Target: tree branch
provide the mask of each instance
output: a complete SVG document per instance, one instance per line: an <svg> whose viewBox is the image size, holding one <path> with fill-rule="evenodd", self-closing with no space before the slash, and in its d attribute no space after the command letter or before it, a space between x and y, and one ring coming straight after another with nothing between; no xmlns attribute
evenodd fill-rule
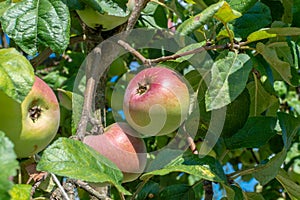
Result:
<svg viewBox="0 0 300 200"><path fill-rule="evenodd" d="M135 3L134 8L128 20L126 28L126 31L129 31L133 29L143 9L147 4L150 1L148 0L135 0Z"/></svg>
<svg viewBox="0 0 300 200"><path fill-rule="evenodd" d="M93 102L94 97L96 88L96 84L98 77L99 79L98 73L94 73L99 71L100 75L101 74L99 70L98 71L95 69L100 68L100 63L102 56L102 52L100 47L97 47L92 50L92 52L88 55L86 63L86 78L87 76L86 86L84 94L84 101L81 119L80 120L76 134L79 140L82 140L86 134L86 131L88 122L93 122L92 110L94 110L93 107L94 107Z"/></svg>
<svg viewBox="0 0 300 200"><path fill-rule="evenodd" d="M204 180L203 182L203 186L205 193L205 200L212 200L213 198L213 193L214 195L212 184L212 182L207 180Z"/></svg>
<svg viewBox="0 0 300 200"><path fill-rule="evenodd" d="M59 189L61 194L64 198L66 200L70 200L70 199L67 194L63 187L60 183L55 174L51 173L50 173L54 182L55 182Z"/></svg>
<svg viewBox="0 0 300 200"><path fill-rule="evenodd" d="M120 45L125 49L131 53L136 57L146 66L150 66L154 63L157 63L170 60L175 60L181 57L198 53L205 51L211 50L222 49L226 49L230 47L230 44L214 45L210 46L206 45L192 50L177 54L176 53L172 55L168 56L163 56L158 58L152 59L147 59L136 50L133 48L127 43L125 41L119 40L118 43Z"/></svg>
<svg viewBox="0 0 300 200"><path fill-rule="evenodd" d="M149 64L149 59L147 59L141 54L136 50L129 45L129 44L122 40L118 40L118 44L122 46L122 47L133 55L143 63L144 65L149 66L152 64L150 62Z"/></svg>
<svg viewBox="0 0 300 200"><path fill-rule="evenodd" d="M99 192L93 189L88 183L78 180L70 180L71 183L73 183L79 187L85 190L90 194L94 196L99 199L104 200L110 200L112 199L106 196L107 195L102 194Z"/></svg>

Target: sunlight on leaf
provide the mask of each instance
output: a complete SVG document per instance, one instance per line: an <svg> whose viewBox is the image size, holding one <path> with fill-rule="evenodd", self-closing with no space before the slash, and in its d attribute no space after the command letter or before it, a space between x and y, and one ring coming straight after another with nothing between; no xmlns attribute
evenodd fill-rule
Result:
<svg viewBox="0 0 300 200"><path fill-rule="evenodd" d="M1 24L4 31L9 37L13 39L18 46L29 55L35 55L40 47L50 47L53 51L62 53L66 49L69 42L70 24L70 16L68 8L63 1L57 0L45 0L41 1L35 0L25 0L18 3L6 10L1 19Z"/></svg>
<svg viewBox="0 0 300 200"><path fill-rule="evenodd" d="M37 170L50 172L59 175L90 182L99 183L110 182L121 192L128 195L130 193L124 189L121 185L121 181L123 176L121 171L117 167L116 165L93 149L82 143L82 142L66 138L60 138L57 140L45 150L42 156L40 161L37 166Z"/></svg>
<svg viewBox="0 0 300 200"><path fill-rule="evenodd" d="M207 111L221 108L227 105L236 99L241 93L244 89L250 72L252 68L252 65L250 61L250 57L246 54L238 54L230 51L226 57L218 60L214 63L211 71L212 75L212 80L205 95L206 107Z"/></svg>
<svg viewBox="0 0 300 200"><path fill-rule="evenodd" d="M242 16L243 15L239 12L235 10L233 10L227 2L224 2L224 3L220 9L215 13L214 17L219 20L223 23L224 23L224 24L229 22L233 20Z"/></svg>

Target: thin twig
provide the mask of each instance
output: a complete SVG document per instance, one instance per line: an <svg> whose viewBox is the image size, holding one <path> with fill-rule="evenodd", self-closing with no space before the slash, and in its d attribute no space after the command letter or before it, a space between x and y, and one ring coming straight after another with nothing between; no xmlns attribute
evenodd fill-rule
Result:
<svg viewBox="0 0 300 200"><path fill-rule="evenodd" d="M118 43L120 45L125 49L127 50L139 59L144 65L148 66L154 63L157 63L170 60L175 60L181 57L198 53L205 51L212 50L221 49L225 49L229 47L230 46L229 44L215 45L209 46L205 46L181 53L175 54L168 56L164 56L154 59L147 59L136 50L133 48L127 43L125 41L119 40Z"/></svg>
<svg viewBox="0 0 300 200"><path fill-rule="evenodd" d="M135 4L132 12L128 20L126 28L126 31L129 31L133 29L143 9L147 4L150 1L148 0L135 0Z"/></svg>
<svg viewBox="0 0 300 200"><path fill-rule="evenodd" d="M70 199L67 194L60 182L57 178L55 174L51 173L50 173L53 179L53 180L56 184L60 190L62 195L66 200L70 200Z"/></svg>
<svg viewBox="0 0 300 200"><path fill-rule="evenodd" d="M251 147L250 149L247 149L251 152L253 159L254 157L254 159L257 165L258 164L260 163L256 155L255 154L255 153Z"/></svg>
<svg viewBox="0 0 300 200"><path fill-rule="evenodd" d="M230 179L234 179L240 176L241 176L253 173L256 169L254 168L248 168L250 169L239 170L227 175Z"/></svg>
<svg viewBox="0 0 300 200"><path fill-rule="evenodd" d="M139 192L140 192L145 185L153 176L154 175L150 175L150 176L143 180L142 184L141 182L137 189L134 193L131 198L131 200L134 200Z"/></svg>
<svg viewBox="0 0 300 200"><path fill-rule="evenodd" d="M188 136L187 141L188 139L189 146L193 154L198 154L199 153L197 149L196 145L192 137Z"/></svg>
<svg viewBox="0 0 300 200"><path fill-rule="evenodd" d="M111 198L107 197L108 196L102 194L95 190L87 183L80 180L70 180L71 182L75 184L81 188L85 190L90 194L94 196L99 199L104 200L111 200Z"/></svg>
<svg viewBox="0 0 300 200"><path fill-rule="evenodd" d="M48 174L49 173L45 173L43 177L35 182L32 187L31 189L31 193L30 194L31 198L32 198L36 190L45 179L47 178ZM29 184L28 182L27 184Z"/></svg>
<svg viewBox="0 0 300 200"><path fill-rule="evenodd" d="M213 190L212 183L211 181L206 180L204 181L203 182L203 186L205 193L205 198L203 199L208 200L212 200L213 198L213 194L214 194Z"/></svg>
<svg viewBox="0 0 300 200"><path fill-rule="evenodd" d="M129 44L122 40L118 40L118 44L120 45L126 50L132 54L142 62L143 64L147 66L151 64L152 63L147 62L150 60L148 59L147 59L141 54L136 50L129 45Z"/></svg>

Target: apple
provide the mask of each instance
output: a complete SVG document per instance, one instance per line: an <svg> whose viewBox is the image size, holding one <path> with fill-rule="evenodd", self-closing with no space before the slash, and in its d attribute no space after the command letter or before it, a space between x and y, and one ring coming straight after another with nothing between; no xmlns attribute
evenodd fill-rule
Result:
<svg viewBox="0 0 300 200"><path fill-rule="evenodd" d="M145 69L138 73L129 83L125 92L123 106L125 117L129 125L131 126L140 133L146 136L165 135L173 132L180 126L187 116L189 108L190 97L189 94L189 90L185 81L176 71L166 68L157 66L155 67Z"/></svg>
<svg viewBox="0 0 300 200"><path fill-rule="evenodd" d="M135 137L132 135L139 136L127 123L121 122L119 123L115 123L111 125L106 128L103 134L99 135L91 135L84 137L83 142L94 149L102 155L112 161L122 172L124 176L123 182L129 182L135 180L142 173L145 168L147 160L146 147L144 142L142 138Z"/></svg>
<svg viewBox="0 0 300 200"><path fill-rule="evenodd" d="M9 139L14 143L14 149L18 158L25 158L37 153L44 149L52 140L55 136L59 127L60 117L60 110L58 101L54 93L48 85L44 81L37 77L35 77L35 81L30 91L21 104L8 97L4 92L0 91L0 130L4 132Z"/></svg>

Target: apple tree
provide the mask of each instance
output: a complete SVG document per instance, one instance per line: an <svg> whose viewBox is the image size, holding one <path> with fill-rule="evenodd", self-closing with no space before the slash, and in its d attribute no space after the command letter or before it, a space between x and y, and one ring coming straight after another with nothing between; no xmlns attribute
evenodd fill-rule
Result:
<svg viewBox="0 0 300 200"><path fill-rule="evenodd" d="M0 199L81 199L138 199L227 199L231 200L248 199L260 200L289 199L293 200L300 199L300 21L300 1L234 0L150 0L22 0L18 1L0 0L0 186Z"/></svg>

